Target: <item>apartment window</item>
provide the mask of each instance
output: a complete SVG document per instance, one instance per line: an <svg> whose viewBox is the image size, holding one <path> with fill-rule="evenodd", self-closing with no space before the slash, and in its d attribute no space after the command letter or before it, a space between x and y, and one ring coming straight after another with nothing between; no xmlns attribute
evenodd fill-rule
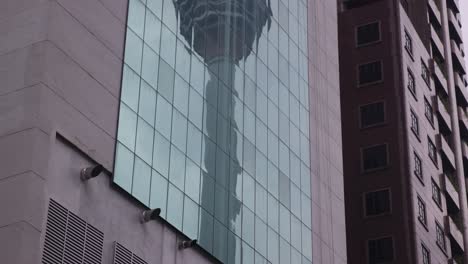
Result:
<svg viewBox="0 0 468 264"><path fill-rule="evenodd" d="M411 129L414 134L418 137L419 137L419 123L417 115L415 114L413 110L410 111L411 119Z"/></svg>
<svg viewBox="0 0 468 264"><path fill-rule="evenodd" d="M440 207L442 203L441 202L441 193L440 188L434 180L432 180L432 197L435 203Z"/></svg>
<svg viewBox="0 0 468 264"><path fill-rule="evenodd" d="M439 247L444 251L446 250L446 243L444 231L441 225L436 221L436 242Z"/></svg>
<svg viewBox="0 0 468 264"><path fill-rule="evenodd" d="M416 96L416 87L414 75L410 69L408 68L407 72L408 74L408 81L407 86L410 91L413 95L414 96Z"/></svg>
<svg viewBox="0 0 468 264"><path fill-rule="evenodd" d="M370 192L366 193L364 198L365 206L365 216L376 216L390 213L391 209L391 203L390 190L386 189L387 190L382 190Z"/></svg>
<svg viewBox="0 0 468 264"><path fill-rule="evenodd" d="M434 123L434 116L432 107L429 101L425 98L425 115L429 122L432 124Z"/></svg>
<svg viewBox="0 0 468 264"><path fill-rule="evenodd" d="M390 237L385 237L387 238L382 238L370 240L368 240L368 254L369 264L374 264L385 263L393 261L394 257L393 243L393 239Z"/></svg>
<svg viewBox="0 0 468 264"><path fill-rule="evenodd" d="M437 154L436 147L432 140L428 137L428 154L430 158L433 162L436 166L437 164Z"/></svg>
<svg viewBox="0 0 468 264"><path fill-rule="evenodd" d="M429 70L426 64L422 58L421 61L421 69L422 67L421 71L422 71L421 73L422 77L428 86L430 87L430 75Z"/></svg>
<svg viewBox="0 0 468 264"><path fill-rule="evenodd" d="M381 40L380 27L380 22L374 22L369 24L358 26L356 30L356 38L358 48L360 46L367 45L378 42Z"/></svg>
<svg viewBox="0 0 468 264"><path fill-rule="evenodd" d="M382 68L382 62L380 61L375 61L377 62L373 62L359 65L359 85L367 85L375 83L382 81L383 77Z"/></svg>
<svg viewBox="0 0 468 264"><path fill-rule="evenodd" d="M414 154L414 173L421 181L423 180L423 176L422 163L421 159L415 152Z"/></svg>
<svg viewBox="0 0 468 264"><path fill-rule="evenodd" d="M422 199L422 198L418 196L418 215L418 219L425 227L427 224L426 207L425 203Z"/></svg>
<svg viewBox="0 0 468 264"><path fill-rule="evenodd" d="M405 48L411 57L413 56L413 45L411 37L409 33L405 30Z"/></svg>
<svg viewBox="0 0 468 264"><path fill-rule="evenodd" d="M360 106L360 123L361 128L365 128L381 124L385 122L385 109L384 102L377 102L375 103L368 104L366 105Z"/></svg>
<svg viewBox="0 0 468 264"><path fill-rule="evenodd" d="M429 251L424 244L420 245L422 246L422 256L423 264L430 264L430 253Z"/></svg>
<svg viewBox="0 0 468 264"><path fill-rule="evenodd" d="M384 168L388 165L388 157L387 144L383 144L379 145L363 148L361 153L362 157L362 167L364 172L366 172Z"/></svg>

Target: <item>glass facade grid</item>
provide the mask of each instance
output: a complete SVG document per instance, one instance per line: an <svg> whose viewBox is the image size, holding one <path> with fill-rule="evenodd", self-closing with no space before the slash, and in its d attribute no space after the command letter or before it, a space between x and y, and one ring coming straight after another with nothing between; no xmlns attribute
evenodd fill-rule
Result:
<svg viewBox="0 0 468 264"><path fill-rule="evenodd" d="M148 207L162 209L161 216L188 236L198 240L201 247L225 263L312 263L311 218L307 36L307 3L303 0L273 0L269 1L217 0L204 1L166 0L129 0L128 17L114 177L114 182ZM184 5L191 5L201 13L185 13ZM221 8L216 15L210 15L209 8Z"/></svg>

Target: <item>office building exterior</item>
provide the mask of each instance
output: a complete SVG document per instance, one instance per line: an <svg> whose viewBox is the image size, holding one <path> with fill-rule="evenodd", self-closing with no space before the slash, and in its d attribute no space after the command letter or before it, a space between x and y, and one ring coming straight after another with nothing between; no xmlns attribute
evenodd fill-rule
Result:
<svg viewBox="0 0 468 264"><path fill-rule="evenodd" d="M0 178L0 249L0 259L6 263L285 263L346 263L343 179L339 98L337 3L333 1L279 0L218 0L200 1L174 0L23 0L8 0L1 4L0 19L1 110L0 147L3 168Z"/></svg>
<svg viewBox="0 0 468 264"><path fill-rule="evenodd" d="M341 90L342 106L343 141L348 252L348 263L467 263L467 198L465 182L467 154L467 126L466 109L467 105L466 74L458 1L451 0L407 1L345 1L339 17Z"/></svg>

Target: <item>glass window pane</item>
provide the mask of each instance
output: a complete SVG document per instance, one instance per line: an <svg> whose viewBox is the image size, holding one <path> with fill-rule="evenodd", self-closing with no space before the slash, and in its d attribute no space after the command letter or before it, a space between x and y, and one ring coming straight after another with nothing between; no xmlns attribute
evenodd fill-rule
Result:
<svg viewBox="0 0 468 264"><path fill-rule="evenodd" d="M134 174L132 188L132 195L144 204L149 206L149 196L151 176L151 167L142 160L136 156L135 161Z"/></svg>
<svg viewBox="0 0 468 264"><path fill-rule="evenodd" d="M297 216L297 217L301 217L301 194L300 190L296 185L291 183L290 185L291 187L291 212Z"/></svg>
<svg viewBox="0 0 468 264"><path fill-rule="evenodd" d="M183 115L187 117L188 115L188 109L189 87L188 83L183 80L180 76L176 74L175 78L174 93L174 105Z"/></svg>
<svg viewBox="0 0 468 264"><path fill-rule="evenodd" d="M267 149L268 147L267 128L265 124L258 119L257 118L256 127L256 145L259 150L265 155L269 154L268 153Z"/></svg>
<svg viewBox="0 0 468 264"><path fill-rule="evenodd" d="M127 24L138 36L143 37L145 17L145 7L143 3L139 0L131 0L129 1L128 14L128 19Z"/></svg>
<svg viewBox="0 0 468 264"><path fill-rule="evenodd" d="M135 112L138 111L138 105L140 85L140 78L128 65L124 64L123 73L122 85L121 92L121 100Z"/></svg>
<svg viewBox="0 0 468 264"><path fill-rule="evenodd" d="M286 241L290 241L290 213L288 209L281 204L280 204L279 208L280 222L280 234Z"/></svg>
<svg viewBox="0 0 468 264"><path fill-rule="evenodd" d="M153 170L152 173L151 185L150 204L150 208L161 208L161 211L160 216L164 218L166 217L167 194L168 190L168 181L160 174L157 171Z"/></svg>
<svg viewBox="0 0 468 264"><path fill-rule="evenodd" d="M301 196L302 210L302 221L307 227L311 228L311 202L309 198L307 198L302 192Z"/></svg>
<svg viewBox="0 0 468 264"><path fill-rule="evenodd" d="M302 252L304 256L310 260L312 260L312 234L310 229L303 225L302 226Z"/></svg>
<svg viewBox="0 0 468 264"><path fill-rule="evenodd" d="M279 231L279 204L278 200L269 194L268 195L268 225L276 231Z"/></svg>
<svg viewBox="0 0 468 264"><path fill-rule="evenodd" d="M190 121L201 130L202 128L203 108L203 99L200 94L197 93L194 89L190 89L189 106L189 111L188 116Z"/></svg>
<svg viewBox="0 0 468 264"><path fill-rule="evenodd" d="M156 115L155 126L156 130L160 133L165 137L169 139L171 135L171 126L172 112L172 108L171 106L162 96L158 95L157 100Z"/></svg>
<svg viewBox="0 0 468 264"><path fill-rule="evenodd" d="M287 179L287 176L280 172L279 175L279 199L282 204L288 208L290 207L290 181L288 177Z"/></svg>
<svg viewBox="0 0 468 264"><path fill-rule="evenodd" d="M223 262L221 263L226 263L227 261L227 250L228 252L227 243L227 235L228 231L226 227L219 222L215 220L214 231L214 236L213 253L215 257L216 257Z"/></svg>
<svg viewBox="0 0 468 264"><path fill-rule="evenodd" d="M300 166L300 160L297 156L292 153L290 155L290 177L293 183L294 183L298 186L300 186L301 181Z"/></svg>
<svg viewBox="0 0 468 264"><path fill-rule="evenodd" d="M174 85L174 71L172 67L163 60L160 60L159 69L158 87L158 91L167 101L171 102L173 101Z"/></svg>
<svg viewBox="0 0 468 264"><path fill-rule="evenodd" d="M195 127L191 122L188 122L187 143L187 156L198 165L202 164L201 163L201 159L202 137L202 132Z"/></svg>
<svg viewBox="0 0 468 264"><path fill-rule="evenodd" d="M242 235L242 239L249 244L249 245L254 246L255 222L255 218L254 213L244 206L243 209L243 214Z"/></svg>
<svg viewBox="0 0 468 264"><path fill-rule="evenodd" d="M277 264L281 263L279 261L279 235L274 231L270 228L268 228L268 238L267 242L268 246L268 260L273 264Z"/></svg>
<svg viewBox="0 0 468 264"><path fill-rule="evenodd" d="M196 89L198 93L203 95L203 92L205 88L204 85L204 77L205 67L203 63L197 57L193 56L192 57L191 64L192 62L191 71L190 84Z"/></svg>
<svg viewBox="0 0 468 264"><path fill-rule="evenodd" d="M255 211L256 215L262 219L263 221L267 221L267 192L261 185L257 183L256 186L255 193L256 201L255 199L256 204Z"/></svg>
<svg viewBox="0 0 468 264"><path fill-rule="evenodd" d="M275 106L271 100L268 100L268 127L272 130L275 135L278 135L278 108L276 105Z"/></svg>
<svg viewBox="0 0 468 264"><path fill-rule="evenodd" d="M249 110L248 108L244 108L244 136L250 141L254 143L255 141L255 131L256 121L254 113Z"/></svg>
<svg viewBox="0 0 468 264"><path fill-rule="evenodd" d="M131 191L133 172L134 154L123 145L117 142L116 151L115 165L113 181L129 193Z"/></svg>
<svg viewBox="0 0 468 264"><path fill-rule="evenodd" d="M176 69L176 71L187 83L190 79L191 54L187 51L191 49L183 43L185 42L180 39L177 40Z"/></svg>
<svg viewBox="0 0 468 264"><path fill-rule="evenodd" d="M134 151L135 143L136 132L137 122L137 117L136 113L126 106L125 104L121 103L120 108L118 131L117 139L128 148L132 151Z"/></svg>
<svg viewBox="0 0 468 264"><path fill-rule="evenodd" d="M152 87L156 89L157 86L158 74L159 56L150 48L146 45L144 45L143 55L142 62L142 71L141 69L142 78Z"/></svg>
<svg viewBox="0 0 468 264"><path fill-rule="evenodd" d="M146 163L151 164L152 160L153 149L153 145L154 131L152 127L142 119L140 117L138 120L137 134L136 147L135 153L138 156L143 159Z"/></svg>
<svg viewBox="0 0 468 264"><path fill-rule="evenodd" d="M236 235L241 236L242 234L241 230L242 226L242 213L241 208L242 210L242 204L240 200L234 196L233 195L229 195L229 214L228 216L231 223L229 226L230 228Z"/></svg>
<svg viewBox="0 0 468 264"><path fill-rule="evenodd" d="M270 162L268 162L268 190L274 197L278 198L279 184L279 175L278 168L274 166L274 164Z"/></svg>
<svg viewBox="0 0 468 264"><path fill-rule="evenodd" d="M290 256L291 248L287 241L280 237L280 263L290 263Z"/></svg>
<svg viewBox="0 0 468 264"><path fill-rule="evenodd" d="M175 68L175 56L176 38L174 34L163 24L161 34L161 51L160 55L164 60L171 68ZM166 23L168 21L163 20L163 23ZM174 7L171 8L174 10Z"/></svg>
<svg viewBox="0 0 468 264"><path fill-rule="evenodd" d="M173 114L172 131L172 135L171 140L173 144L183 152L186 152L187 138L187 120L181 113L174 109Z"/></svg>
<svg viewBox="0 0 468 264"><path fill-rule="evenodd" d="M180 151L173 145L171 145L171 153L169 179L171 183L172 183L180 189L183 190L184 186L185 176L185 155Z"/></svg>
<svg viewBox="0 0 468 264"><path fill-rule="evenodd" d="M216 146L207 136L203 136L202 139L202 169L206 172L212 177L214 178L215 176L215 164L216 158L215 160L216 150Z"/></svg>
<svg viewBox="0 0 468 264"><path fill-rule="evenodd" d="M144 39L145 43L152 49L157 53L159 53L160 42L161 34L161 22L152 12L148 11L146 13L146 26L147 30L145 30ZM159 0L148 0L148 1L147 5L150 9L152 5L156 6L157 4L152 2L162 2Z"/></svg>
<svg viewBox="0 0 468 264"><path fill-rule="evenodd" d="M140 74L141 70L141 69L143 42L132 30L128 29L126 39L125 56L124 60L126 64L130 66L137 74ZM132 0L135 1L139 1L137 0Z"/></svg>
<svg viewBox="0 0 468 264"><path fill-rule="evenodd" d="M268 186L267 185L267 168L268 164L267 159L261 152L257 151L256 154L256 180L264 187Z"/></svg>
<svg viewBox="0 0 468 264"><path fill-rule="evenodd" d="M250 140L244 139L244 152L243 156L244 160L243 162L244 168L249 174L254 175L255 175L255 157L256 153L255 148L253 144L248 141Z"/></svg>
<svg viewBox="0 0 468 264"><path fill-rule="evenodd" d="M200 209L200 220L199 241L198 241L203 248L209 252L212 252L213 246L213 230L214 220L212 215L211 215L206 211L202 209L201 211Z"/></svg>
<svg viewBox="0 0 468 264"><path fill-rule="evenodd" d="M202 176L201 195L201 206L211 214L214 214L214 206L215 188L214 186L215 184L213 179L205 173L202 172Z"/></svg>
<svg viewBox="0 0 468 264"><path fill-rule="evenodd" d="M182 192L173 185L169 183L168 196L167 215L167 219L172 225L180 230L182 229L183 215L183 204L184 196Z"/></svg>
<svg viewBox="0 0 468 264"><path fill-rule="evenodd" d="M224 188L223 188L217 184L215 184L215 218L221 222L222 224L227 225L228 223L228 194Z"/></svg>
<svg viewBox="0 0 468 264"><path fill-rule="evenodd" d="M158 0L147 0L147 4L146 4L149 9L159 18L161 18L162 12L162 2L164 1ZM150 28L153 28L151 27L147 26Z"/></svg>
<svg viewBox="0 0 468 264"><path fill-rule="evenodd" d="M145 82L143 80L140 91L139 112L138 111L139 116L143 118L149 125L154 126L155 115L156 109L156 91L152 88Z"/></svg>
<svg viewBox="0 0 468 264"><path fill-rule="evenodd" d="M255 182L253 178L245 172L243 175L243 203L252 210L254 210L255 202Z"/></svg>
<svg viewBox="0 0 468 264"><path fill-rule="evenodd" d="M162 136L162 135L157 132L155 133L154 142L153 163L153 167L160 173L165 177L168 178L169 172L169 161L170 145L169 141Z"/></svg>
<svg viewBox="0 0 468 264"><path fill-rule="evenodd" d="M267 255L267 242L266 244L267 238L267 226L260 218L256 217L255 222L255 249L261 254L265 256Z"/></svg>
<svg viewBox="0 0 468 264"><path fill-rule="evenodd" d="M183 221L183 233L191 239L196 239L198 236L198 230L199 210L199 206L194 202L187 196L186 195L184 200Z"/></svg>
<svg viewBox="0 0 468 264"><path fill-rule="evenodd" d="M293 216L291 218L291 243L298 251L302 250L302 239L301 235L302 231L301 232L302 225L299 219Z"/></svg>

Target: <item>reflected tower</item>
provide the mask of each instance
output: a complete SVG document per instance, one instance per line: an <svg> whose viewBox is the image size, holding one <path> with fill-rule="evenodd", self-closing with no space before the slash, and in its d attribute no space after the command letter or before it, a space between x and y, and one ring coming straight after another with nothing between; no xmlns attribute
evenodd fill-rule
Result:
<svg viewBox="0 0 468 264"><path fill-rule="evenodd" d="M229 169L209 167L206 173L224 179L230 185L229 189L236 189L239 182L238 178L242 172L242 166L236 153L237 145L237 126L236 121L233 117L235 102L233 96L238 96L234 86L236 71L236 66L243 63L249 57L253 50L258 48L258 40L264 29L270 30L272 13L269 0L175 0L174 4L179 18L180 33L196 53L203 58L208 70L208 80L205 80L205 93L207 101L216 102L226 109L224 114L227 119L228 128L223 135L228 137L226 149L230 156ZM217 141L218 116L217 109L208 107L205 113L205 127L209 138L214 139L217 145L222 143ZM229 210L227 222L230 230L234 230L235 221L240 221L241 202L236 199L229 199ZM212 232L205 229L213 225L203 214L200 219L200 226L199 241L202 246L211 241ZM201 187L201 204L207 204L213 203L212 189L204 180ZM205 141L204 163L211 163L217 159L216 148L210 148ZM231 247L227 256L229 264L234 262L236 251L241 250ZM230 92L222 101L217 98L222 86L227 87ZM215 175L227 171L229 175Z"/></svg>

